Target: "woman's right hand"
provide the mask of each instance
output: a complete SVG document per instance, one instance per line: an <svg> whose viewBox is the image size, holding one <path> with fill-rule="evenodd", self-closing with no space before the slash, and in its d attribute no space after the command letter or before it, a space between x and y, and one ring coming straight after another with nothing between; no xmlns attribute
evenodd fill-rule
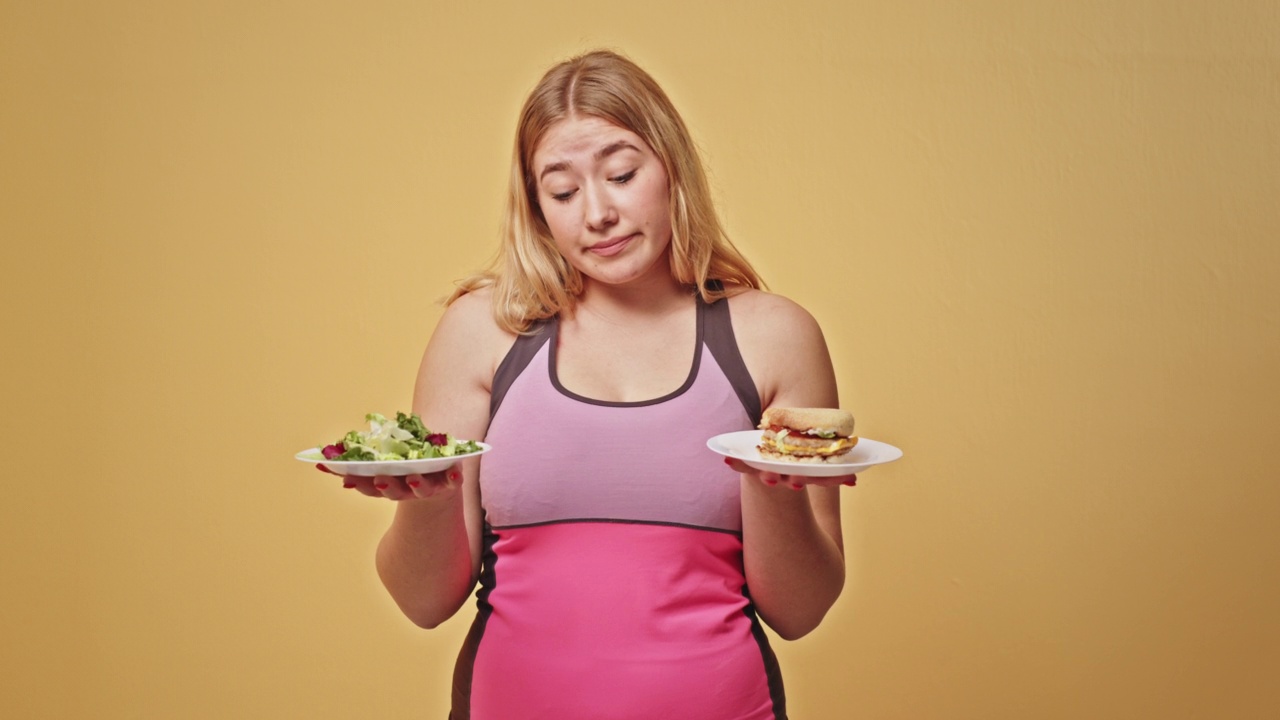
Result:
<svg viewBox="0 0 1280 720"><path fill-rule="evenodd" d="M438 496L443 497L455 493L461 485L462 475L460 468L456 465L440 472L402 476L371 476L339 475L343 482L343 488L353 489L367 496L397 501L429 498ZM319 463L316 467L324 472L337 475Z"/></svg>

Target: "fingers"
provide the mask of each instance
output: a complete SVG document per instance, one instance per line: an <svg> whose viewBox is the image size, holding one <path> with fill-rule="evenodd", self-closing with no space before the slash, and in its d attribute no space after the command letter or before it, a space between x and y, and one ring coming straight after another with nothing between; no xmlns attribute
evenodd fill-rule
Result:
<svg viewBox="0 0 1280 720"><path fill-rule="evenodd" d="M845 486L856 486L857 479L856 475L847 475L845 476L823 477L811 477L787 476L791 479L806 486L834 487Z"/></svg>
<svg viewBox="0 0 1280 720"><path fill-rule="evenodd" d="M773 472L758 470L737 459L725 457L725 463L732 469L745 475L751 476L766 485L772 487L783 487L797 491L809 486L833 487L838 486L855 486L857 481L856 475L850 475L830 477L812 477L797 475L781 474Z"/></svg>
<svg viewBox="0 0 1280 720"><path fill-rule="evenodd" d="M359 493L371 497L382 497L381 489L375 487L375 483L381 483L381 479L370 476L342 475L343 487L350 490L354 490Z"/></svg>
<svg viewBox="0 0 1280 720"><path fill-rule="evenodd" d="M795 478L768 471L759 470L735 458L726 457L725 462L729 467L738 472L755 478L764 484L772 487L781 485L796 490L802 489L803 485Z"/></svg>
<svg viewBox="0 0 1280 720"><path fill-rule="evenodd" d="M454 492L461 486L462 475L459 469L455 467L446 471L427 474L409 475L402 479L413 497L421 499Z"/></svg>
<svg viewBox="0 0 1280 720"><path fill-rule="evenodd" d="M381 476L374 476L373 481L373 487L386 499L397 501L414 497L414 492L407 486L407 477Z"/></svg>
<svg viewBox="0 0 1280 720"><path fill-rule="evenodd" d="M351 475L346 475L334 471L330 469L323 464L315 464L318 470L341 478L344 488L357 491L364 495L373 496L379 496L382 494L373 487L374 478L370 477Z"/></svg>
<svg viewBox="0 0 1280 720"><path fill-rule="evenodd" d="M737 459L725 456L724 461L729 467L738 472L745 475L751 476L768 486L776 486L781 482L782 476L776 473L759 470Z"/></svg>
<svg viewBox="0 0 1280 720"><path fill-rule="evenodd" d="M806 487L823 487L856 486L856 475L825 477L815 477L783 475L778 483L797 490Z"/></svg>
<svg viewBox="0 0 1280 720"><path fill-rule="evenodd" d="M342 475L343 487L367 496L398 501L427 498L456 491L461 486L462 474L457 466L445 471L427 474L418 474L403 476L368 476ZM326 468L317 465L321 470L335 474Z"/></svg>

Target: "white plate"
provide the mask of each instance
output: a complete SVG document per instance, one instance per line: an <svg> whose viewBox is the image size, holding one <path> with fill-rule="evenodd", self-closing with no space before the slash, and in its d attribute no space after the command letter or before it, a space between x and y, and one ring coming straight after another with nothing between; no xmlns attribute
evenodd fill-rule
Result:
<svg viewBox="0 0 1280 720"><path fill-rule="evenodd" d="M894 461L902 457L903 453L900 449L891 445L866 438L860 438L856 446L838 463L798 463L774 461L763 458L757 448L763 434L763 430L750 430L722 434L708 440L707 445L711 450L721 455L737 459L756 469L772 472L809 477L831 477L855 474L877 465Z"/></svg>
<svg viewBox="0 0 1280 720"><path fill-rule="evenodd" d="M446 457L410 460L386 461L332 461L323 459L320 448L313 448L297 453L295 459L314 464L323 464L326 468L339 475L373 476L377 475L398 476L444 471L462 459L478 457L491 449L491 445L481 442L477 442L481 449L479 451Z"/></svg>

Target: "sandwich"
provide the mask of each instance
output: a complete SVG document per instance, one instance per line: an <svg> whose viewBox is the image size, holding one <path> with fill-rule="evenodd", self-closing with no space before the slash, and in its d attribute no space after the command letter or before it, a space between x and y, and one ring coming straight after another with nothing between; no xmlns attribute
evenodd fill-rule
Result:
<svg viewBox="0 0 1280 720"><path fill-rule="evenodd" d="M809 463L842 462L859 440L854 434L854 417L848 412L836 409L814 408L770 408L764 412L759 428L764 430L758 449L763 458L774 461Z"/></svg>

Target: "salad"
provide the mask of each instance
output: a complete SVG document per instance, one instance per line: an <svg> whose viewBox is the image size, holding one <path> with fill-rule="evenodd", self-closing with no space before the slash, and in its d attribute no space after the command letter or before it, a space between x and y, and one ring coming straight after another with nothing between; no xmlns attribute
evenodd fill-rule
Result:
<svg viewBox="0 0 1280 720"><path fill-rule="evenodd" d="M326 461L393 461L426 459L457 456L482 451L481 446L474 441L457 439L444 433L433 433L423 423L416 413L408 415L398 411L394 422L377 412L365 415L371 429L364 431L351 430L338 442L321 447L319 452Z"/></svg>

